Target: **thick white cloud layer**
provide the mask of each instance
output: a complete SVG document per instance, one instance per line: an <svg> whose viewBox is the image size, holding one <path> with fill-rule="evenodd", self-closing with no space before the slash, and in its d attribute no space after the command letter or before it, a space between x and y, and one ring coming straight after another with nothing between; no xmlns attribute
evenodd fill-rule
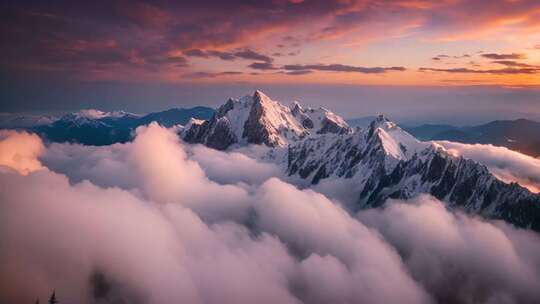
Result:
<svg viewBox="0 0 540 304"><path fill-rule="evenodd" d="M532 231L516 230L501 222L495 223L488 223L461 213L450 213L441 202L431 196L421 196L407 204L397 201L388 202L388 207L384 209L373 209L359 213L359 219L382 234L386 240L400 252L412 276L435 295L440 302L447 303L533 303L540 298L540 237Z"/></svg>
<svg viewBox="0 0 540 304"><path fill-rule="evenodd" d="M505 147L479 144L466 144L444 141L437 142L447 149L450 153L472 159L486 165L491 172L500 179L506 182L516 182L532 191L536 193L540 192L540 159L534 158L509 149Z"/></svg>
<svg viewBox="0 0 540 304"><path fill-rule="evenodd" d="M533 232L514 229L503 223L486 222L447 211L441 203L427 196L411 202L392 202L386 209L361 212L356 219L327 197L312 190L300 190L274 177L280 175L279 170L271 165L258 162L242 154L218 152L199 146L184 146L173 132L152 124L138 129L134 142L103 147L52 144L44 150L39 139L27 134L11 132L3 137L3 142L15 141L18 145L10 145L11 155L25 155L25 163L39 164L31 169L16 162L2 161L2 165L11 168L0 172L0 282L0 299L15 303L27 303L47 296L54 287L63 303L429 303L446 300L461 303L527 303L538 297L540 277L540 238Z"/></svg>
<svg viewBox="0 0 540 304"><path fill-rule="evenodd" d="M271 177L278 177L282 176L283 169L272 163L266 163L258 161L243 154L238 152L224 152L208 148L202 145L190 145L186 147L191 156L194 161L198 162L210 179L223 184L239 183L241 182L249 184L260 184Z"/></svg>

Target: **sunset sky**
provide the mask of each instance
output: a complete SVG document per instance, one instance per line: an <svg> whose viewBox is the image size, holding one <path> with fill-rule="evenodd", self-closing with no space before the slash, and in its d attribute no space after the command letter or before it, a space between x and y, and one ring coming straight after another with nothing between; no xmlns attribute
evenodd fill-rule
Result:
<svg viewBox="0 0 540 304"><path fill-rule="evenodd" d="M273 94L287 98L297 98L304 94L286 94L282 89L294 84L306 92L312 87L326 87L336 92L336 86L377 86L438 87L487 86L512 92L523 90L537 96L540 83L540 2L523 0L463 1L346 1L273 0L269 1L94 1L87 2L63 1L2 1L0 15L2 20L0 53L3 111L42 110L62 110L95 105L107 108L128 105L135 110L153 110L177 104L214 104L233 88L240 88L230 93L239 93L245 88L279 88ZM145 100L136 92L142 89ZM185 89L195 90L187 95ZM323 103L315 98L312 103Z"/></svg>

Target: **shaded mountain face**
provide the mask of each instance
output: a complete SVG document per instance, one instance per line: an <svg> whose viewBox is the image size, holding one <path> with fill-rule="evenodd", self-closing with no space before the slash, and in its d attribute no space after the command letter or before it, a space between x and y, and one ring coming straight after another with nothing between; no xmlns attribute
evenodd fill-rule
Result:
<svg viewBox="0 0 540 304"><path fill-rule="evenodd" d="M210 147L222 150L234 145L263 144L274 149L286 150L286 162L283 166L289 176L303 180L311 184L317 184L326 179L344 179L352 181L358 195L351 209L356 210L381 206L389 198L409 199L423 193L428 193L446 202L448 206L491 218L502 219L521 227L528 227L540 232L540 195L531 192L515 183L507 184L494 177L484 165L469 159L453 156L437 143L419 140L383 116L376 117L367 128L353 131L339 117L325 109L303 109L297 102L290 107L286 107L270 99L258 91L252 96L247 96L237 100L231 99L216 111L215 115L208 121L192 120L181 134L187 142L204 144Z"/></svg>
<svg viewBox="0 0 540 304"><path fill-rule="evenodd" d="M288 157L288 174L304 178L315 184L326 178L342 178L354 180L359 194L352 209L356 210L381 206L389 198L409 199L421 193L428 193L447 203L449 206L487 217L502 219L521 227L528 227L540 232L540 195L532 193L515 183L507 184L494 177L485 166L472 160L452 156L442 147L434 143L399 143L401 154L391 150L396 146L384 136L384 129L371 128L364 133L360 132L350 136L313 138L289 147Z"/></svg>
<svg viewBox="0 0 540 304"><path fill-rule="evenodd" d="M122 143L131 140L133 131L137 127L155 121L164 126L169 127L180 124L184 125L193 117L200 119L209 119L213 114L214 110L206 107L197 107L189 109L172 109L160 112L151 113L143 116L121 111L108 113L95 110L85 110L78 112L65 115L59 119L43 124L31 126L28 129L39 134L48 141L78 143L88 145L108 145L116 143Z"/></svg>
<svg viewBox="0 0 540 304"><path fill-rule="evenodd" d="M540 157L540 122L522 119L516 120L495 121L482 125L467 127L456 127L444 125L424 125L417 127L407 129L407 131L421 139L426 140L446 140L472 144L476 143L487 144L502 146L536 157Z"/></svg>
<svg viewBox="0 0 540 304"><path fill-rule="evenodd" d="M182 134L185 141L192 143L201 143L213 148L223 150L234 144L262 144L272 147L285 147L289 144L300 140L308 136L324 134L349 134L353 131L342 118L326 109L322 108L315 109L309 108L304 108L297 103L287 107L276 101L272 100L261 92L257 91L251 96L246 96L239 99L230 99L218 109L211 119L204 121L193 120L187 125Z"/></svg>

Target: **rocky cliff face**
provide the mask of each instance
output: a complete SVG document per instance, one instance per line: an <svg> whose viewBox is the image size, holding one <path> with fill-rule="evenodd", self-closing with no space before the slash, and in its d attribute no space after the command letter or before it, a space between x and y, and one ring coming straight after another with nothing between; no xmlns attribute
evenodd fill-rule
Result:
<svg viewBox="0 0 540 304"><path fill-rule="evenodd" d="M313 134L324 134L328 133L341 134L347 134L353 131L342 118L323 108L315 109L308 108L304 110L297 102L291 107L285 106L278 102L272 100L261 92L257 91L251 96L246 96L239 99L230 99L216 111L215 115L210 120L197 124L191 124L186 127L182 135L185 141L193 143L202 143L217 149L223 150L234 144L262 144L272 147L285 147L291 143L298 141ZM215 132L219 132L226 137L217 136ZM222 140L216 142L217 138L222 138ZM220 130L227 127L228 131ZM221 127L216 127L219 122Z"/></svg>
<svg viewBox="0 0 540 304"><path fill-rule="evenodd" d="M379 116L367 130L344 136L325 136L307 139L288 148L288 174L308 179L314 184L319 183L321 179L332 177L353 179L360 193L353 208L357 210L381 206L388 198L407 199L422 193L428 193L443 201L447 202L449 206L491 218L502 219L521 227L529 227L540 232L540 195L532 193L515 183L507 184L494 177L485 166L472 160L453 156L436 143L417 141L411 136L384 118Z"/></svg>
<svg viewBox="0 0 540 304"><path fill-rule="evenodd" d="M288 108L257 91L253 96L247 96L237 100L231 99L217 110L213 118L206 121L191 121L182 133L187 142L200 143L223 151L232 145L261 144L274 148L287 151L286 173L290 176L300 178L315 184L326 178L348 179L356 186L359 194L352 209L356 210L380 206L389 198L407 199L422 193L428 193L447 203L451 207L488 217L503 219L518 226L531 228L540 231L540 195L534 194L516 184L507 184L494 177L485 166L469 159L453 156L437 143L420 141L383 116L376 117L368 128L353 131L342 118L323 108L316 109L304 108L297 103Z"/></svg>

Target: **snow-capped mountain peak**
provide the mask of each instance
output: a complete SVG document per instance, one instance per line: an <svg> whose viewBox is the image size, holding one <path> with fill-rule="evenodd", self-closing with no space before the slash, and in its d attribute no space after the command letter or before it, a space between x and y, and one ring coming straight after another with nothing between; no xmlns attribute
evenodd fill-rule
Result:
<svg viewBox="0 0 540 304"><path fill-rule="evenodd" d="M297 102L288 108L279 102L273 100L262 92L258 90L252 95L245 96L239 99L228 99L226 103L219 107L214 117L205 124L184 130L182 135L186 141L207 144L211 141L213 147L227 148L233 144L243 145L248 144L264 144L271 147L285 147L290 144L308 136L329 133L351 133L351 129L341 117L323 108L316 109L304 108ZM222 134L221 141L215 135L216 131ZM218 124L227 130L215 129Z"/></svg>
<svg viewBox="0 0 540 304"><path fill-rule="evenodd" d="M296 101L293 101L290 107L291 111L291 112L295 117L300 114L303 110L303 109L299 102L295 100Z"/></svg>
<svg viewBox="0 0 540 304"><path fill-rule="evenodd" d="M347 186L351 188L353 209L381 206L388 198L410 198L421 193L428 193L453 206L489 217L504 219L514 224L540 231L540 195L534 194L514 183L508 184L498 179L483 165L455 154L435 142L421 142L383 115L377 116L366 128L353 131L341 117L322 107L312 108L296 102L286 106L272 99L260 91L237 99L230 98L214 112L211 108L208 114L201 117L199 109L187 109L192 117L205 118L188 120L179 108L139 117L127 112L105 112L97 110L85 110L67 115L51 123L33 128L50 141L61 142L77 142L85 144L100 145L130 141L135 127L155 121L171 126L181 124L186 127L175 127L187 143L201 143L213 148L223 150L238 147L245 151L253 147L241 147L250 144L261 144L267 146L255 149L265 155L256 156L277 163L294 180L298 180L300 185L316 184L326 180L346 179Z"/></svg>
<svg viewBox="0 0 540 304"><path fill-rule="evenodd" d="M59 120L66 123L71 123L75 125L81 125L85 124L92 125L98 125L106 123L106 121L115 120L126 118L132 119L140 117L140 115L135 114L124 111L120 111L106 112L94 109L85 109L75 112L64 115Z"/></svg>
<svg viewBox="0 0 540 304"><path fill-rule="evenodd" d="M96 109L83 109L81 110L73 113L74 116L83 118L94 119L100 119L105 117L109 117L110 113L101 111Z"/></svg>
<svg viewBox="0 0 540 304"><path fill-rule="evenodd" d="M508 184L498 179L482 164L453 154L437 143L420 141L383 116L375 118L367 130L359 130L352 134L341 135L329 134L317 137L310 137L289 146L287 172L293 178L298 178L316 184L323 180L347 179L357 196L352 208L356 209L381 206L388 198L411 198L421 193L428 193L448 203L448 205L489 217L503 219L516 225L540 230L540 195L532 193L514 183Z"/></svg>
<svg viewBox="0 0 540 304"><path fill-rule="evenodd" d="M115 119L119 118L128 117L139 117L140 115L120 110L121 111L117 111L107 112L95 109L83 109L76 112L68 114L68 117L71 117L81 119L86 119L97 120L107 118Z"/></svg>
<svg viewBox="0 0 540 304"><path fill-rule="evenodd" d="M266 144L269 146L286 146L290 140L296 140L309 134L305 129L292 114L290 108L285 106L278 102L272 100L262 92L257 90L253 96L253 103L250 112L249 117L244 126L243 137L247 138L247 143Z"/></svg>
<svg viewBox="0 0 540 304"><path fill-rule="evenodd" d="M426 149L430 144L427 142L420 141L410 134L402 129L396 124L383 115L379 115L370 125L368 132L368 137L376 137L380 142L386 154L389 155L398 160L404 160L408 159L422 150Z"/></svg>

